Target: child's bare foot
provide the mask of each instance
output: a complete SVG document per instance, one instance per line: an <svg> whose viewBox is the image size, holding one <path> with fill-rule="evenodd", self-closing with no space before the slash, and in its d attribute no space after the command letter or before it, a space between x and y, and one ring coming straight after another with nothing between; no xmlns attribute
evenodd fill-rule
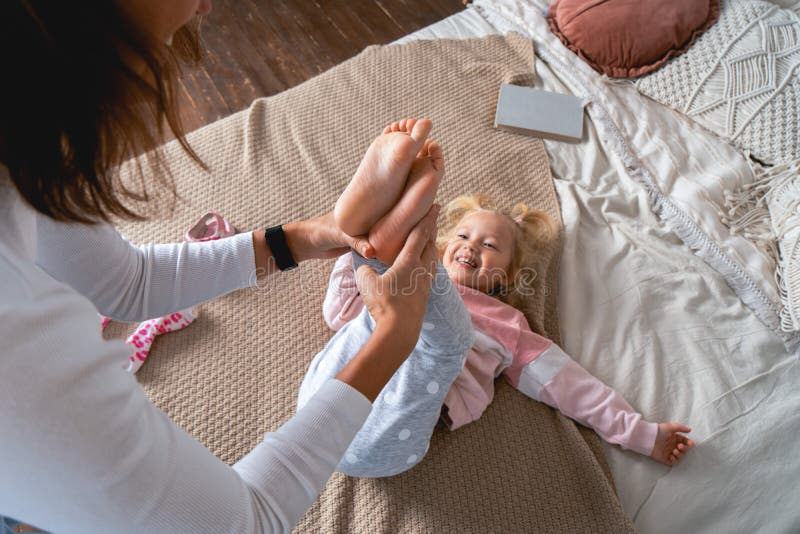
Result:
<svg viewBox="0 0 800 534"><path fill-rule="evenodd" d="M411 166L405 188L396 204L382 217L374 225L369 232L368 239L375 251L378 259L387 264L393 263L403 246L410 231L425 215L433 204L440 180L444 174L444 160L441 146L434 141L427 140Z"/></svg>
<svg viewBox="0 0 800 534"><path fill-rule="evenodd" d="M683 425L675 423L662 423L658 425L658 431L655 444L651 456L653 459L670 466L674 465L681 459L683 454L688 451L690 447L694 446L694 441L678 432L689 433L691 429Z"/></svg>
<svg viewBox="0 0 800 534"><path fill-rule="evenodd" d="M381 135L374 140L361 162L353 178L337 201L334 211L334 218L340 229L350 236L358 236L368 233L373 225L395 205L406 186L407 177L416 156L422 148L432 125L431 120L410 118L398 121L386 127Z"/></svg>

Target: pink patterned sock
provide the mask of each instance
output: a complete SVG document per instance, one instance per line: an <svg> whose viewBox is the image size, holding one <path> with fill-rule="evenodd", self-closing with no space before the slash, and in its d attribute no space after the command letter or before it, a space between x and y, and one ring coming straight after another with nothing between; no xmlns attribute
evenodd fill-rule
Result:
<svg viewBox="0 0 800 534"><path fill-rule="evenodd" d="M185 328L195 320L196 314L192 308L188 308L170 315L153 319L140 323L134 332L125 342L132 347L132 354L126 367L127 371L134 373L141 367L150 351L153 342L156 336Z"/></svg>

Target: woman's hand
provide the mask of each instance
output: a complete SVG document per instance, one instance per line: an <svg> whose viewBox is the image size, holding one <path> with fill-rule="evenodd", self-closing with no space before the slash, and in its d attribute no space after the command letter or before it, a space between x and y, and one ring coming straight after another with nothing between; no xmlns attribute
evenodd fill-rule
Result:
<svg viewBox="0 0 800 534"><path fill-rule="evenodd" d="M437 254L434 242L439 207L435 205L410 233L403 248L392 266L380 276L368 265L361 266L357 273L357 284L365 304L376 323L375 329L367 342L350 362L337 374L336 378L350 385L362 393L372 402L397 370L408 357L418 340L437 262Z"/></svg>
<svg viewBox="0 0 800 534"><path fill-rule="evenodd" d="M427 301L437 264L437 254L434 241L436 233L436 223L439 207L435 204L410 233L404 246L392 266L380 275L369 265L361 265L356 274L356 282L364 303L379 328L387 327L399 334L403 334L413 347L419 335L425 312Z"/></svg>
<svg viewBox="0 0 800 534"><path fill-rule="evenodd" d="M375 253L366 236L352 237L341 231L334 221L333 212L329 212L324 215L316 218L287 224L283 226L289 248L294 258L298 263L308 259L322 259L333 258L353 249L366 258L373 258Z"/></svg>

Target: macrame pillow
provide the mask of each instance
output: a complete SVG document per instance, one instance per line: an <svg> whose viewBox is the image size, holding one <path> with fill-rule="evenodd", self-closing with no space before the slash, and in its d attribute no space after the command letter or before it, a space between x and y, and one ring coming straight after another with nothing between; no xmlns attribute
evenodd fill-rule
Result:
<svg viewBox="0 0 800 534"><path fill-rule="evenodd" d="M670 62L657 72L640 78L635 84L640 92L683 113L713 132L727 139L760 162L770 164L787 163L800 158L800 2L788 9L782 9L773 3L756 0L721 0L719 21L697 40L686 53Z"/></svg>
<svg viewBox="0 0 800 534"><path fill-rule="evenodd" d="M679 55L689 48L698 36L715 22L719 12L719 0L554 0L548 10L547 19L552 31L569 48L596 70L613 77L637 77L656 70L671 58Z"/></svg>

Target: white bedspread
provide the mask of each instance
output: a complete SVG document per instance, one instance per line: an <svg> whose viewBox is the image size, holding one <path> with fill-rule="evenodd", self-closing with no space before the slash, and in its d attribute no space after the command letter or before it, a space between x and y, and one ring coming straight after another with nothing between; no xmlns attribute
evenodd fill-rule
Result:
<svg viewBox="0 0 800 534"><path fill-rule="evenodd" d="M626 144L649 171L656 189L668 202L654 206L666 220L654 214L653 191L619 154L619 139L612 139L596 110L587 115L584 141L576 144L545 141L561 202L565 229L560 286L560 317L564 348L584 366L619 391L650 420L686 422L698 444L679 466L669 469L639 455L611 446L606 447L622 503L642 532L799 532L800 518L794 509L800 500L800 447L797 440L800 428L800 363L769 325L769 303L777 299L766 259L748 241L727 234L708 211L722 191L722 184L748 179L746 161L726 143L698 128L684 128L682 118L661 105L636 96L629 86L602 82L604 87L591 86L595 99L607 106L608 117L621 130ZM581 70L578 60L547 32L539 8L520 0L478 0L475 6L406 38L468 38L516 28L534 37L540 59L536 68L544 89L585 96L563 66ZM684 215L711 243L694 243L704 257L697 256L685 243L692 236L674 228ZM718 263L721 257L731 258L742 270L737 294L730 285L736 271ZM710 257L710 245L717 246L721 255Z"/></svg>

